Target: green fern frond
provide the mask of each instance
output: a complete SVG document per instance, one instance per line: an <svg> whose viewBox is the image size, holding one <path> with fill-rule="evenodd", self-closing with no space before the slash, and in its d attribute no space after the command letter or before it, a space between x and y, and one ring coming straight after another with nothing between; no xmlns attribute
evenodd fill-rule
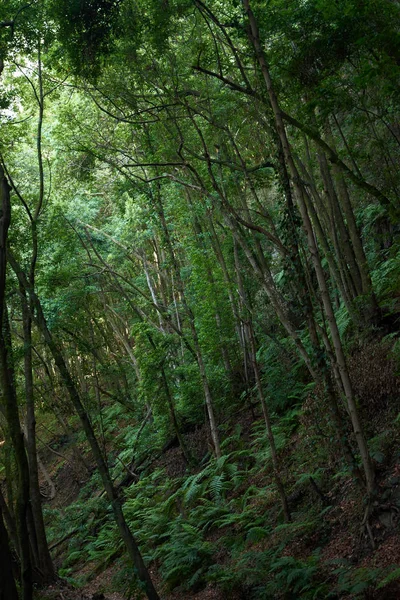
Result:
<svg viewBox="0 0 400 600"><path fill-rule="evenodd" d="M385 587L389 584L400 579L400 568L398 567L393 567L393 569L384 579L380 581L377 587L377 589L381 589Z"/></svg>
<svg viewBox="0 0 400 600"><path fill-rule="evenodd" d="M259 542L260 541L266 537L269 533L269 532L266 528L260 527L252 527L248 532L246 538L246 542L255 543Z"/></svg>

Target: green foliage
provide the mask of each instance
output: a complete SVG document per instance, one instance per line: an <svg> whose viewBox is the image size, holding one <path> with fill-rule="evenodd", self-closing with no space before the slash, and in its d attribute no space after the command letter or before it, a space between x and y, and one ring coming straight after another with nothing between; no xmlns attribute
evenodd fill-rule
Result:
<svg viewBox="0 0 400 600"><path fill-rule="evenodd" d="M71 1L56 1L50 6L59 28L58 34L64 50L68 49L73 66L79 73L83 73L88 76L96 72L100 56L110 52L111 34L115 21L116 11L119 4L118 0L92 0L88 1L77 0Z"/></svg>
<svg viewBox="0 0 400 600"><path fill-rule="evenodd" d="M303 471L298 477L296 481L296 485L301 485L305 483L308 483L311 477L316 481L320 481L326 469L322 467L318 467L315 471L311 472L305 472Z"/></svg>
<svg viewBox="0 0 400 600"><path fill-rule="evenodd" d="M374 286L381 298L390 298L397 289L396 284L400 277L399 257L400 251L399 251L391 257L381 263L378 268L372 273ZM395 300L393 300L389 309L393 309L395 305Z"/></svg>
<svg viewBox="0 0 400 600"><path fill-rule="evenodd" d="M234 488L239 486L245 476L245 472L239 469L238 464L230 461L240 459L241 455L245 455L245 452L236 452L229 455L225 455L215 461L210 463L206 468L195 475L188 477L182 487L184 494L184 501L189 504L194 500L205 498L208 494L214 502L221 503L226 492Z"/></svg>
<svg viewBox="0 0 400 600"><path fill-rule="evenodd" d="M391 583L398 580L400 577L400 568L396 567L392 567L394 568L389 572L389 574L384 577L379 583L376 589L380 589L384 588Z"/></svg>
<svg viewBox="0 0 400 600"><path fill-rule="evenodd" d="M114 482L118 485L133 463L136 482L124 491L124 514L147 563L155 562L168 588L197 591L209 581L221 585L228 596L239 589L244 597L327 598L346 594L363 595L379 580L382 588L399 574L342 566L328 579L319 554L291 556L295 542L312 544L325 513L311 500L310 479L336 487L351 474L340 453L323 386L344 374L340 339L346 349L388 331L395 358L400 352L394 331L398 325L400 268L398 239L399 83L400 43L397 1L251 0L266 64L248 34L249 14L238 1L144 0L46 0L30 3L6 0L0 5L0 82L1 160L11 187L12 221L7 246L39 297L46 323L80 396ZM124 551L98 474L94 474L71 506L45 510L50 543L74 530L60 573L72 581L80 566L103 567ZM61 384L49 341L37 328L38 310L33 308L34 392L39 424L48 424L45 415L54 405L76 432L78 428L67 399L72 384ZM294 504L293 523L283 523L273 472L271 449L258 402L250 348L253 332L263 389L271 418L280 471L288 497L305 492ZM14 348L16 392L22 417L25 396L20 285L8 261L6 297ZM391 431L381 431L379 419L368 419L370 457L383 466L394 445ZM176 437L187 442L195 460L184 464L177 448L159 457L165 443ZM209 430L210 405L218 424L222 458L210 457ZM136 592L124 555L120 561L132 596ZM382 390L382 398L398 413L398 397ZM352 431L347 412L339 401L344 434ZM373 291L380 305L382 320L371 314ZM307 218L301 204L307 199L312 229L306 237ZM80 445L87 444L81 427L75 436ZM274 120L271 93L280 107ZM347 434L355 455L357 439ZM361 411L368 409L358 393ZM185 478L167 475L186 471ZM357 378L349 373L356 392Z"/></svg>
<svg viewBox="0 0 400 600"><path fill-rule="evenodd" d="M270 573L273 577L273 581L266 585L266 589L267 593L274 594L281 592L290 593L292 596L306 599L320 599L325 598L329 588L325 582L318 582L319 564L318 556L311 556L304 560L300 560L290 556L282 557L272 562L270 566Z"/></svg>
<svg viewBox="0 0 400 600"><path fill-rule="evenodd" d="M116 529L115 523L110 523L103 527L98 535L89 537L87 546L88 558L89 561L95 561L101 564L105 567L111 559L115 557L115 554L121 552L122 548L122 541Z"/></svg>
<svg viewBox="0 0 400 600"><path fill-rule="evenodd" d="M211 564L211 560L213 553L213 547L211 543L204 541L203 537L198 529L193 525L186 523L180 523L179 520L175 520L168 533L168 538L159 548L153 557L162 560L162 570L163 578L171 589L184 583L183 587L194 589L202 582L207 568Z"/></svg>
<svg viewBox="0 0 400 600"><path fill-rule="evenodd" d="M344 593L351 594L356 598L360 598L365 597L364 593L370 586L374 587L383 570L379 569L364 568L352 569L343 567L338 569L338 583L337 588L339 593L343 594Z"/></svg>
<svg viewBox="0 0 400 600"><path fill-rule="evenodd" d="M387 451L390 447L393 441L392 438L392 433L389 431L383 431L382 433L369 440L369 445L371 456L377 463L383 463L387 457Z"/></svg>
<svg viewBox="0 0 400 600"><path fill-rule="evenodd" d="M296 408L286 412L282 417L275 419L272 428L276 448L279 452L286 447L291 435L297 426L300 409ZM256 458L260 465L263 464L263 468L271 462L271 448L268 439L264 420L259 420L254 423L253 428L254 432L252 435L254 448L257 450Z"/></svg>

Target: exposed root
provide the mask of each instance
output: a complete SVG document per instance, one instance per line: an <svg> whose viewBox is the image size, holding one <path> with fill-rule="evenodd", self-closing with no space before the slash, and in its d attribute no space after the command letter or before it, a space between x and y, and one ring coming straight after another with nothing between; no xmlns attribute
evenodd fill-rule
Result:
<svg viewBox="0 0 400 600"><path fill-rule="evenodd" d="M372 550L376 550L376 546L370 523L370 519L372 512L372 507L371 500L369 499L366 507L363 519L361 525L360 537L367 535L369 539L371 544Z"/></svg>
<svg viewBox="0 0 400 600"><path fill-rule="evenodd" d="M364 538L368 537L372 550L376 551L376 545L373 532L371 526L371 518L373 514L379 518L380 515L390 513L390 524L382 523L388 529L393 529L396 524L396 518L399 514L399 508L395 505L390 503L388 504L380 504L377 502L372 503L371 499L369 499L364 514L360 529L360 538L364 537Z"/></svg>

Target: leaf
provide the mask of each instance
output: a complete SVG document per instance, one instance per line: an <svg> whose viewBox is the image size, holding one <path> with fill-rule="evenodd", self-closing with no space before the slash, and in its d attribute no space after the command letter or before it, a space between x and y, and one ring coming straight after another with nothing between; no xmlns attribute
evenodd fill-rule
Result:
<svg viewBox="0 0 400 600"><path fill-rule="evenodd" d="M400 579L400 567L396 567L382 580L381 580L377 586L377 589L381 589L383 588L392 582L397 580Z"/></svg>
<svg viewBox="0 0 400 600"><path fill-rule="evenodd" d="M270 533L266 528L260 527L252 527L248 532L246 538L246 542L256 543L263 539Z"/></svg>

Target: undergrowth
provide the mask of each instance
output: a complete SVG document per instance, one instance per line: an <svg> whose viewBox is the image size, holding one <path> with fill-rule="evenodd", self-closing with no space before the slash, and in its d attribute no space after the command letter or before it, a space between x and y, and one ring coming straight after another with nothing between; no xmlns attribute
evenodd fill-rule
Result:
<svg viewBox="0 0 400 600"><path fill-rule="evenodd" d="M248 412L252 411L251 425L244 420L232 426L226 420L221 457L197 456L197 466L190 465L183 476L171 476L161 460L152 462L151 455L160 455L163 444L170 435L166 422L158 419L133 427L117 405L106 407L102 420L105 436L113 440L113 451L107 458L116 483L122 480L133 457L143 466L133 484L120 490L125 517L139 545L145 561L154 566L162 578L164 593L196 592L210 584L219 586L227 598L234 595L251 600L270 598L295 599L375 599L400 578L400 572L396 564L368 569L344 558L334 559L325 556L324 549L336 529L348 527L338 507L350 499L359 504L359 515L363 512L362 497L352 482L351 475L339 452L331 452L337 441L325 402L324 391L314 384L292 382L292 374L285 379L284 366L278 370L276 356L261 348L259 358L271 360L271 367L264 370L264 384L272 416L272 429L281 467L281 473L292 514L292 522L285 523L273 475L271 453L264 422L257 407L255 389L240 400L249 403ZM114 562L117 566L113 588L123 591L127 598L139 597L140 592L130 574L130 569L105 496L98 493L102 483L95 472L82 489L78 500L65 509L46 509L50 544L65 536L67 545L60 574L72 584L80 585ZM398 434L398 418L373 433L368 441L371 455L378 470L388 469ZM390 343L385 339L381 346L371 344L367 351L354 351L352 366L355 388L361 388L374 371L368 368L369 352L381 360ZM393 399L392 414L398 414L395 386L388 374L384 382ZM377 394L370 398L364 393L366 411L377 404ZM399 356L399 345L390 339L394 364ZM368 554L367 544L360 544L359 557ZM355 523L352 535L359 539L359 523ZM293 383L290 395L284 396L289 381ZM343 317L343 333L347 325ZM350 523L356 513L348 516Z"/></svg>
<svg viewBox="0 0 400 600"><path fill-rule="evenodd" d="M225 439L223 449L239 448L209 462L201 469L177 478L168 477L163 469L157 468L142 477L125 490L124 514L140 546L146 562L157 566L166 590L197 591L209 584L217 584L228 597L234 592L250 599L273 598L306 599L341 598L365 598L366 591L385 586L400 575L394 568L370 570L357 569L345 562L338 564L324 562L321 551L312 547L312 540L319 537L323 541L329 533L323 525L325 516L332 510L332 506L323 506L315 496L309 482L311 476L319 487L326 485L330 470L310 463L300 451L299 456L287 454L299 431L300 409L293 409L283 418L274 420L273 430L280 456L290 455L293 476L286 482L294 497L300 495L300 502L293 514L293 522L285 523L279 507L278 496L271 475L271 457L263 421L256 421L252 428L250 449L241 449L241 428L236 427L230 438ZM66 535L72 528L77 531L69 543L68 551L60 574L76 585L88 579L117 558L119 567L114 584L130 598L137 597L138 589L132 581L123 575L130 571L105 497L89 497L99 485L95 474L81 492L81 499L62 511L54 511L48 514L58 535ZM295 544L303 544L301 556L290 554ZM379 436L370 443L373 448L385 448ZM341 477L348 477L348 471L334 479L337 488L341 485ZM86 574L80 578L71 576L80 569Z"/></svg>

